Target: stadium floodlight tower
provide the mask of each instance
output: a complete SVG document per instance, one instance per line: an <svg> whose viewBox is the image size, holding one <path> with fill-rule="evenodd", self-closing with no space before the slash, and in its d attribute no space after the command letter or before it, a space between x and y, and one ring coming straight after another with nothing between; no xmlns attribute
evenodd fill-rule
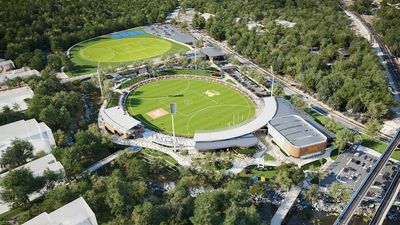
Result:
<svg viewBox="0 0 400 225"><path fill-rule="evenodd" d="M102 99L104 96L103 97L103 92L102 85L100 75L100 62L98 61L97 69L97 73L100 90Z"/></svg>
<svg viewBox="0 0 400 225"><path fill-rule="evenodd" d="M176 151L176 138L175 133L174 120L174 116L176 113L177 108L176 103L170 103L170 111L172 120L172 124L173 138L173 149L175 153Z"/></svg>
<svg viewBox="0 0 400 225"><path fill-rule="evenodd" d="M273 71L273 67L271 64L270 69L270 70L272 74L273 78L271 88L271 98L273 96L274 92L273 88L274 90L275 76Z"/></svg>

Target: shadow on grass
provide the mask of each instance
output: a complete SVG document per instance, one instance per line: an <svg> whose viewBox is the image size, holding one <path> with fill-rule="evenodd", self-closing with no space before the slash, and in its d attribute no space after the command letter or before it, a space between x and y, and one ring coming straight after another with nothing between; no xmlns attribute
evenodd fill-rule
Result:
<svg viewBox="0 0 400 225"><path fill-rule="evenodd" d="M134 107L139 106L142 102L142 100L137 98L129 98L126 103L127 105L127 107Z"/></svg>
<svg viewBox="0 0 400 225"><path fill-rule="evenodd" d="M136 119L142 122L144 126L145 125L148 128L154 130L152 131L163 132L161 133L165 132L165 130L158 127L153 124L149 121L141 114L139 115L132 116Z"/></svg>
<svg viewBox="0 0 400 225"><path fill-rule="evenodd" d="M75 76L81 75L84 74L92 73L96 71L97 69L97 67L92 65L75 65L72 70L71 73Z"/></svg>

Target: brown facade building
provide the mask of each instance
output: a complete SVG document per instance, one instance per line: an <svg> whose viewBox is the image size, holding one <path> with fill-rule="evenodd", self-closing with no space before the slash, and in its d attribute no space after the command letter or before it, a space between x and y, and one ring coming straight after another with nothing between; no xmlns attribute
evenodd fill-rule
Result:
<svg viewBox="0 0 400 225"><path fill-rule="evenodd" d="M298 158L319 154L326 149L327 145L327 137L309 123L299 116L297 115L290 115L272 119L268 124L268 132L273 139L274 142L284 151L291 156Z"/></svg>

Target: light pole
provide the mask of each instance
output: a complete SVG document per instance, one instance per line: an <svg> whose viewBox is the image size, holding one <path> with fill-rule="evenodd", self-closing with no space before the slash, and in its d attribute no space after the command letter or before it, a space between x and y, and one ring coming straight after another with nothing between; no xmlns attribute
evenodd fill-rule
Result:
<svg viewBox="0 0 400 225"><path fill-rule="evenodd" d="M272 92L274 92L274 88L275 76L273 71L273 67L271 64L270 69L273 76L271 88L271 95L272 97L274 93Z"/></svg>
<svg viewBox="0 0 400 225"><path fill-rule="evenodd" d="M176 108L176 103L170 103L170 111L172 119L172 123L173 137L173 149L175 153L176 151L176 139L175 135L174 120L174 115L176 114L177 106Z"/></svg>
<svg viewBox="0 0 400 225"><path fill-rule="evenodd" d="M99 65L100 67L100 62L98 61L97 73L99 85L101 93L102 99L104 97L103 95L102 82L101 84L100 73Z"/></svg>

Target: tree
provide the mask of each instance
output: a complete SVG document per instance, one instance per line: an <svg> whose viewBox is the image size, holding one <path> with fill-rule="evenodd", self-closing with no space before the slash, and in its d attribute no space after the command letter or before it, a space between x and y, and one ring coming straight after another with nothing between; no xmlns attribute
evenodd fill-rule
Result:
<svg viewBox="0 0 400 225"><path fill-rule="evenodd" d="M67 55L63 54L61 56L61 64L63 68L64 73L65 72L70 71L73 69L73 64L71 60Z"/></svg>
<svg viewBox="0 0 400 225"><path fill-rule="evenodd" d="M290 99L292 100L290 100L293 105L297 108L303 111L308 107L307 103L301 98L297 96L295 96Z"/></svg>
<svg viewBox="0 0 400 225"><path fill-rule="evenodd" d="M153 204L147 201L142 204L135 207L132 213L132 218L133 224L138 225L157 225L162 224L162 223L166 216L166 209L162 207Z"/></svg>
<svg viewBox="0 0 400 225"><path fill-rule="evenodd" d="M34 52L32 57L29 62L29 67L33 69L39 70L39 71L45 68L46 63L46 59L42 50L38 49L37 48Z"/></svg>
<svg viewBox="0 0 400 225"><path fill-rule="evenodd" d="M223 225L230 225L234 224L237 225L256 225L260 224L259 217L260 216L256 209L253 205L249 207L238 207L234 202L227 210Z"/></svg>
<svg viewBox="0 0 400 225"><path fill-rule="evenodd" d="M181 67L186 67L188 63L186 57L182 56L181 55L178 59L178 65L183 66Z"/></svg>
<svg viewBox="0 0 400 225"><path fill-rule="evenodd" d="M0 125L3 125L20 120L25 118L26 116L23 112L17 111L14 110L9 108L8 106L4 106L1 111L0 114Z"/></svg>
<svg viewBox="0 0 400 225"><path fill-rule="evenodd" d="M28 141L20 139L13 139L9 147L7 147L0 160L0 166L9 170L15 168L24 164L28 161L26 160L33 158L33 148L32 144Z"/></svg>
<svg viewBox="0 0 400 225"><path fill-rule="evenodd" d="M304 195L305 199L309 201L313 204L317 202L319 193L319 186L315 184L312 184L310 188L311 189L306 190L304 193Z"/></svg>
<svg viewBox="0 0 400 225"><path fill-rule="evenodd" d="M262 183L257 183L253 184L249 189L249 192L254 195L256 196L260 196L264 194L265 192L264 188L263 187Z"/></svg>
<svg viewBox="0 0 400 225"><path fill-rule="evenodd" d="M120 157L120 159L119 163L125 168L127 176L130 179L139 180L137 179L143 180L147 179L149 174L149 170L148 166L143 160L136 158L125 158L128 156L124 155Z"/></svg>
<svg viewBox="0 0 400 225"><path fill-rule="evenodd" d="M275 178L272 182L276 184L282 189L288 190L289 189L293 186L298 184L304 177L304 175L303 171L294 164L283 164L277 168L277 173Z"/></svg>
<svg viewBox="0 0 400 225"><path fill-rule="evenodd" d="M337 182L333 182L328 188L328 195L334 199L336 203L342 205L351 199L351 190L347 187Z"/></svg>
<svg viewBox="0 0 400 225"><path fill-rule="evenodd" d="M351 8L358 13L363 14L370 14L371 12L373 0L353 0L352 3Z"/></svg>
<svg viewBox="0 0 400 225"><path fill-rule="evenodd" d="M189 219L194 225L208 225L221 224L223 220L222 212L221 212L226 201L222 192L217 190L212 192L206 192L200 195L195 199L194 210L193 216Z"/></svg>
<svg viewBox="0 0 400 225"><path fill-rule="evenodd" d="M79 130L74 136L74 141L72 145L66 148L55 147L52 152L56 157L63 165L66 172L67 177L74 177L80 174L84 168L89 166L93 163L109 155L109 151L108 151L111 146L111 142L110 138L106 135L100 132L96 124L90 124L87 130Z"/></svg>
<svg viewBox="0 0 400 225"><path fill-rule="evenodd" d="M335 120L331 118L327 118L325 125L324 125L327 129L331 131L335 131L335 130L337 126L337 124Z"/></svg>
<svg viewBox="0 0 400 225"><path fill-rule="evenodd" d="M321 180L323 180L326 176L326 172L319 167L315 167L312 165L311 165L308 170L309 170L309 171L313 177L313 179L317 179L318 180L318 184L320 184ZM320 159L320 163L323 164L321 161Z"/></svg>
<svg viewBox="0 0 400 225"><path fill-rule="evenodd" d="M171 68L175 61L175 57L172 55L170 55L170 56L166 58L164 62L164 66L167 68Z"/></svg>
<svg viewBox="0 0 400 225"><path fill-rule="evenodd" d="M106 79L105 81L104 79L102 86L103 84L103 92L104 96L108 96L112 91L113 85L114 85L114 81L110 79Z"/></svg>
<svg viewBox="0 0 400 225"><path fill-rule="evenodd" d="M26 207L29 200L29 194L30 194L44 186L38 179L34 178L32 172L25 168L22 169L12 170L2 179L1 184L3 188L1 195L2 199L13 204L13 206L18 207Z"/></svg>
<svg viewBox="0 0 400 225"><path fill-rule="evenodd" d="M354 141L354 133L348 129L346 128L344 128L340 130L336 133L335 141L334 143L336 148L338 148L339 152L346 148L348 144Z"/></svg>
<svg viewBox="0 0 400 225"><path fill-rule="evenodd" d="M382 128L383 127L380 121L376 119L370 119L365 125L366 128L365 131L367 135L373 138L375 138L379 135L380 131Z"/></svg>
<svg viewBox="0 0 400 225"><path fill-rule="evenodd" d="M273 94L279 96L285 96L285 93L281 85L277 84L274 84Z"/></svg>
<svg viewBox="0 0 400 225"><path fill-rule="evenodd" d="M380 118L388 113L389 109L384 103L380 102L372 102L367 106L368 112L368 114L373 118Z"/></svg>
<svg viewBox="0 0 400 225"><path fill-rule="evenodd" d="M63 177L62 174L55 173L55 172L48 169L47 168L44 172L42 177L40 177L40 178L44 184L44 185L47 189L51 189L54 188L56 181L60 180Z"/></svg>
<svg viewBox="0 0 400 225"><path fill-rule="evenodd" d="M196 13L193 18L192 22L192 26L197 29L204 29L206 22L204 18L200 15Z"/></svg>
<svg viewBox="0 0 400 225"><path fill-rule="evenodd" d="M62 64L61 57L58 55L54 54L50 54L47 58L48 66L49 69L53 71L59 72L62 66Z"/></svg>
<svg viewBox="0 0 400 225"><path fill-rule="evenodd" d="M67 142L68 135L65 134L65 132L59 129L57 131L53 133L56 144L61 147L66 146Z"/></svg>

